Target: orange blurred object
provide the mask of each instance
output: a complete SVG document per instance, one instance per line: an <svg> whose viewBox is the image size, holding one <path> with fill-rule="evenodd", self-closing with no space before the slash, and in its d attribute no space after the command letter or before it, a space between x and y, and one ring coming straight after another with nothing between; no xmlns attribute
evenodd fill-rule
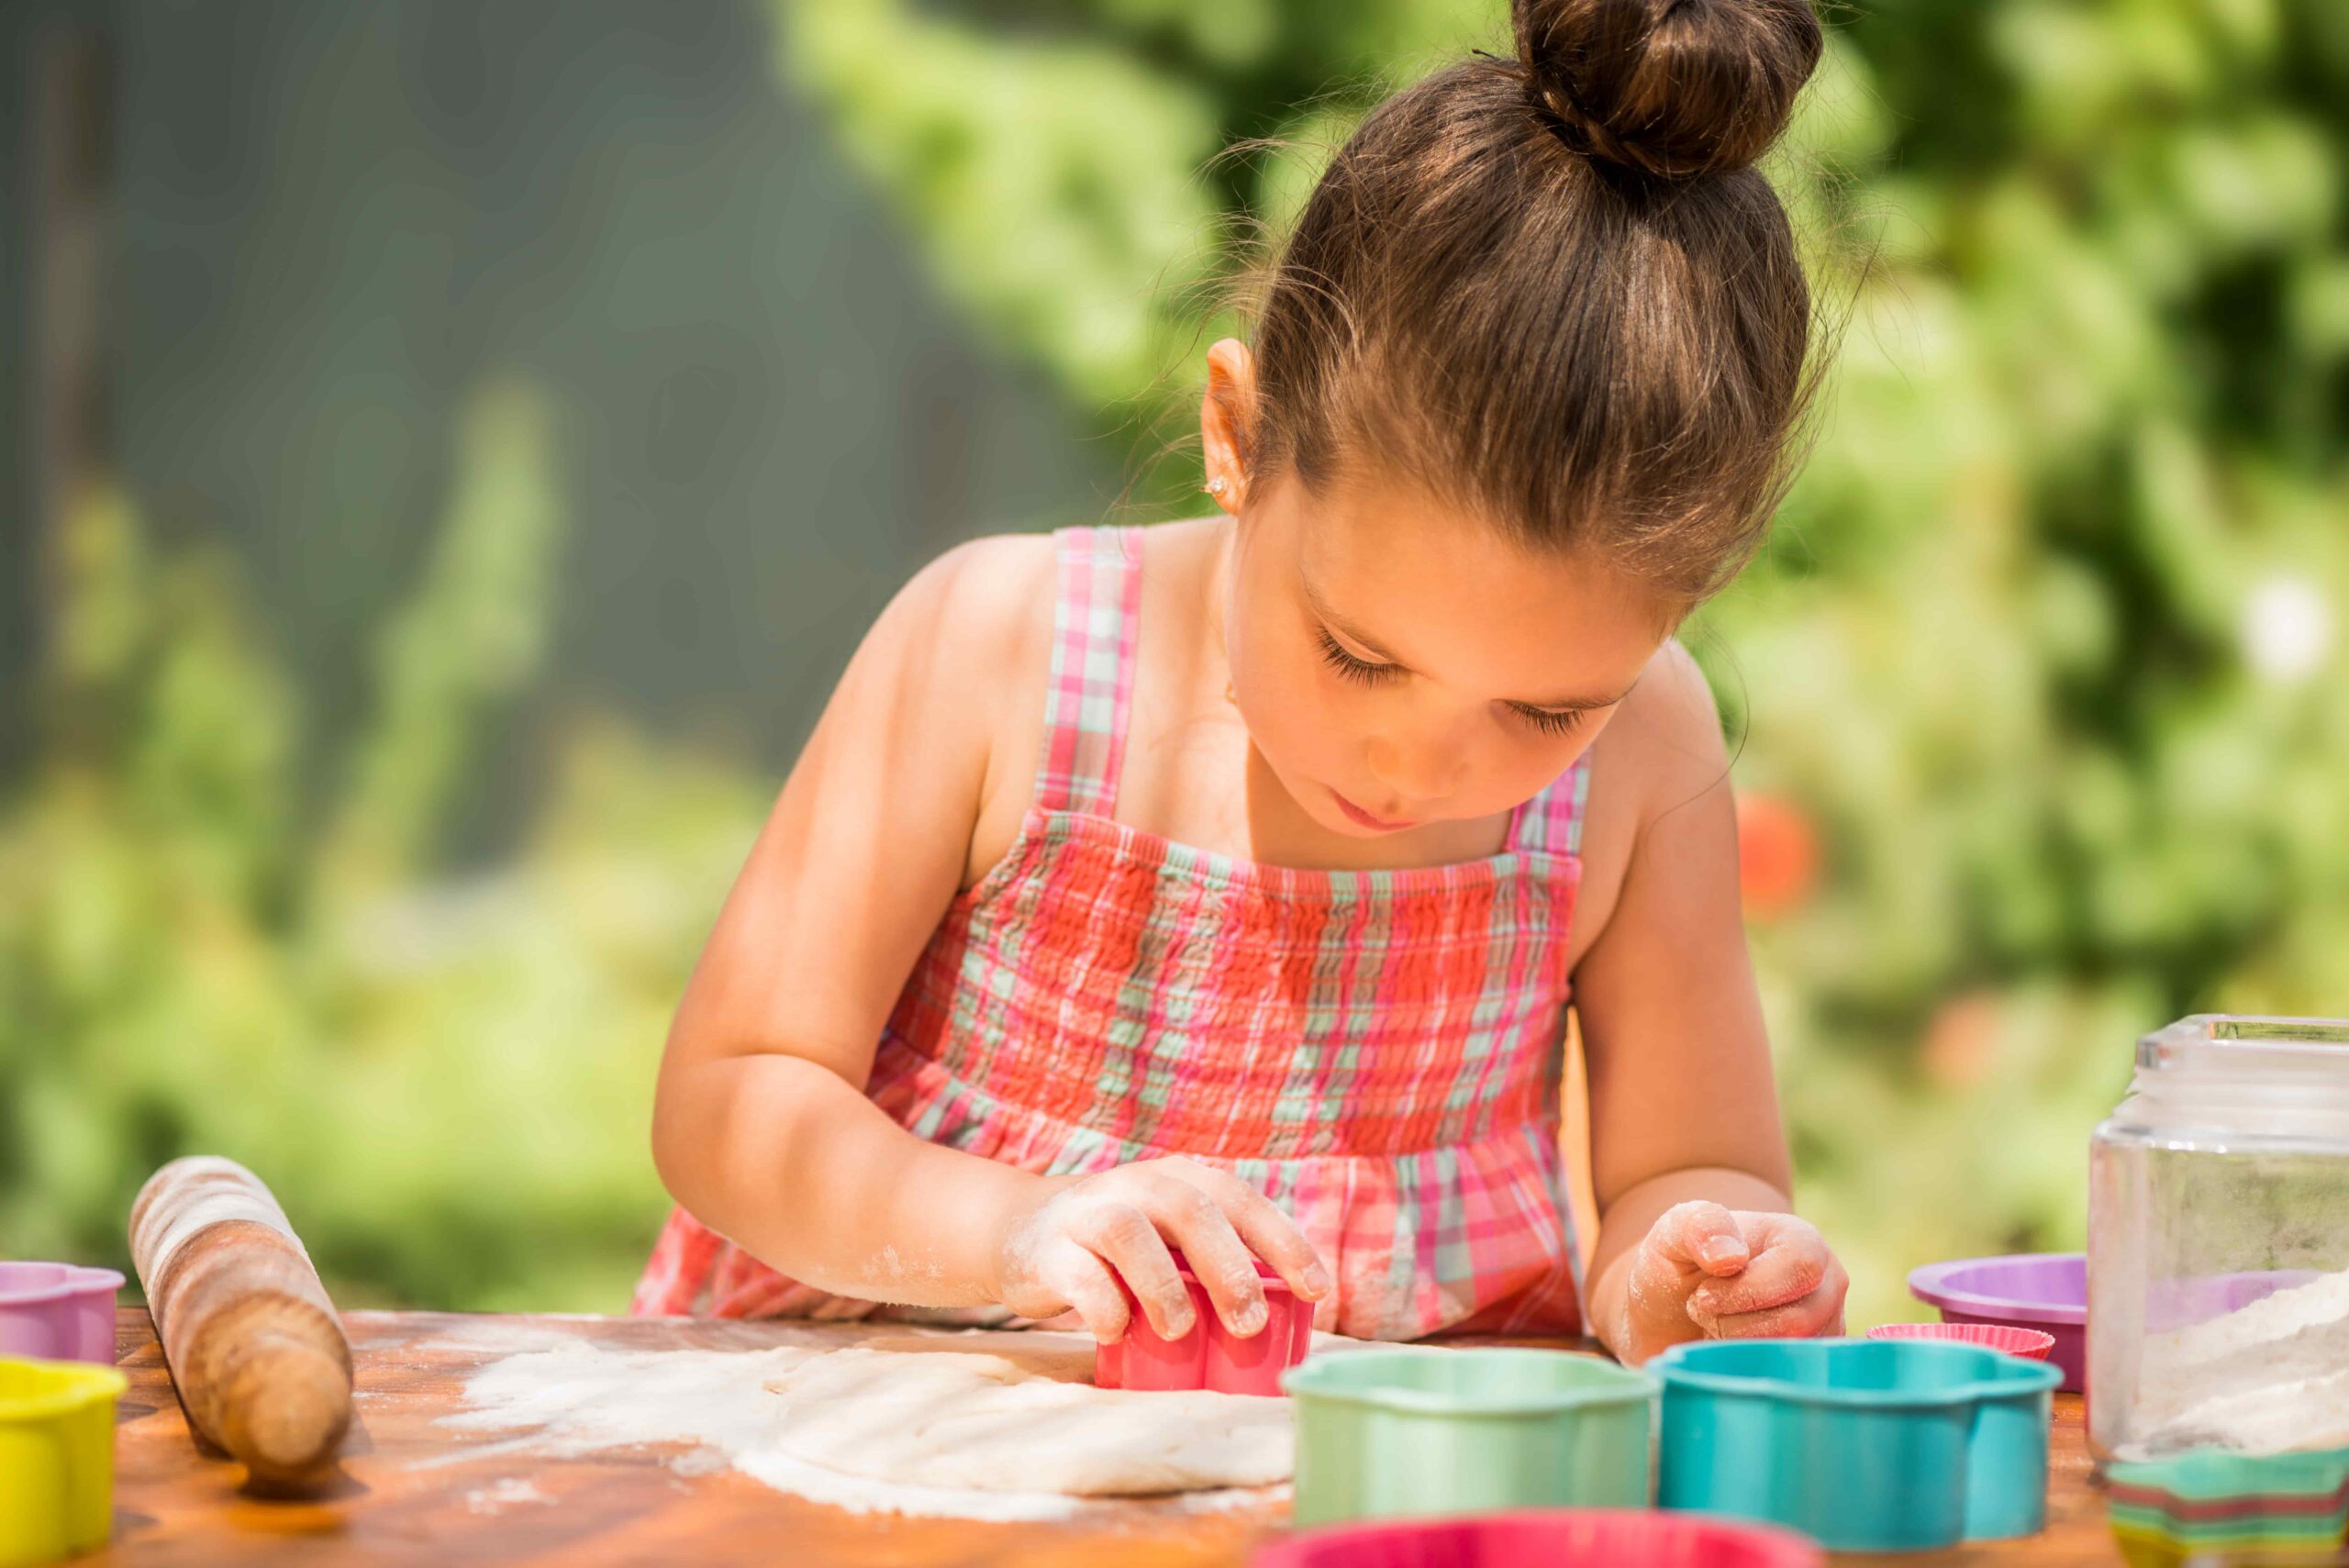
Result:
<svg viewBox="0 0 2349 1568"><path fill-rule="evenodd" d="M1998 997L1987 992L1970 992L1946 1000L1932 1014L1919 1055L1922 1070L1934 1084L1948 1089L1965 1089L1985 1078L1998 1056L2003 1016Z"/></svg>
<svg viewBox="0 0 2349 1568"><path fill-rule="evenodd" d="M1749 917L1770 919L1790 912L1805 902L1816 882L1820 858L1817 836L1807 815L1794 804L1766 794L1739 792L1735 798L1739 841L1739 877L1742 904Z"/></svg>

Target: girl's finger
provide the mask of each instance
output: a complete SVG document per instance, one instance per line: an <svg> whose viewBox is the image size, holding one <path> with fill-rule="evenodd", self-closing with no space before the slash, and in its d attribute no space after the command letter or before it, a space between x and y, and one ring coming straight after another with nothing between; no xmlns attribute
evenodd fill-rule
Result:
<svg viewBox="0 0 2349 1568"><path fill-rule="evenodd" d="M1169 1251L1151 1216L1132 1202L1104 1203L1088 1212L1070 1234L1117 1273L1156 1332L1166 1339L1178 1339L1190 1331L1197 1317Z"/></svg>
<svg viewBox="0 0 2349 1568"><path fill-rule="evenodd" d="M1636 1249L1627 1284L1627 1305L1639 1319L1668 1333L1674 1324L1686 1320L1687 1299L1691 1281L1705 1277L1692 1265L1674 1255L1653 1237Z"/></svg>
<svg viewBox="0 0 2349 1568"><path fill-rule="evenodd" d="M1763 1249L1742 1271L1729 1278L1706 1280L1689 1295L1688 1315L1702 1326L1737 1315L1763 1311L1799 1300L1818 1289L1825 1280L1832 1257L1814 1231L1807 1237L1797 1231Z"/></svg>
<svg viewBox="0 0 2349 1568"><path fill-rule="evenodd" d="M1728 1316L1709 1326L1709 1331L1720 1339L1800 1338L1841 1332L1842 1291L1820 1290L1793 1302L1763 1310Z"/></svg>
<svg viewBox="0 0 2349 1568"><path fill-rule="evenodd" d="M1106 1264L1092 1252L1073 1241L1054 1247L1051 1259L1040 1273L1040 1284L1067 1303L1098 1343L1110 1344L1124 1337L1131 1321L1130 1298Z"/></svg>
<svg viewBox="0 0 2349 1568"><path fill-rule="evenodd" d="M1732 1275L1746 1266L1753 1251L1736 1217L1720 1204L1699 1200L1679 1204L1660 1217L1650 1234L1671 1259L1715 1275Z"/></svg>
<svg viewBox="0 0 2349 1568"><path fill-rule="evenodd" d="M1245 1339L1262 1330L1269 1319L1263 1289L1252 1255L1222 1207L1200 1184L1163 1173L1151 1184L1143 1206L1152 1219L1177 1241L1192 1272L1206 1290L1217 1314L1230 1331Z"/></svg>
<svg viewBox="0 0 2349 1568"><path fill-rule="evenodd" d="M1196 1173L1248 1248L1274 1269L1298 1296L1316 1302L1328 1295L1334 1284L1318 1253L1293 1220L1264 1194L1230 1174L1206 1167L1196 1167ZM1183 1172L1181 1179L1195 1180L1195 1172Z"/></svg>
<svg viewBox="0 0 2349 1568"><path fill-rule="evenodd" d="M1807 1220L1790 1213L1763 1211L1744 1213L1741 1218L1742 1233L1756 1253L1782 1244L1797 1244L1826 1250L1825 1243L1818 1229Z"/></svg>

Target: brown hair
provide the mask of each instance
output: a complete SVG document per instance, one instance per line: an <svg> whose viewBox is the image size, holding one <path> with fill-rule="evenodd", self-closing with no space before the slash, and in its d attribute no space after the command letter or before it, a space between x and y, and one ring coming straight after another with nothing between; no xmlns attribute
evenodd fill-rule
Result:
<svg viewBox="0 0 2349 1568"><path fill-rule="evenodd" d="M1261 474L1289 469L1317 493L1343 473L1405 479L1545 549L1593 549L1687 608L1727 584L1753 551L1791 475L1792 437L1808 400L1811 306L1792 232L1774 190L1751 164L1775 141L1822 49L1820 26L1806 0L1512 0L1517 59L1479 56L1444 70L1381 105L1334 157L1263 282L1253 343L1260 401L1246 430L1250 465Z"/></svg>

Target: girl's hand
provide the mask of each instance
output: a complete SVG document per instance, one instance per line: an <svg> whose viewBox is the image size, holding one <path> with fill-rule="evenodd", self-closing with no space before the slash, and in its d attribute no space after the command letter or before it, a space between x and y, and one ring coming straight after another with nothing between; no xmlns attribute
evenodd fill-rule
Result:
<svg viewBox="0 0 2349 1568"><path fill-rule="evenodd" d="M1658 1218L1631 1260L1624 1306L1625 1329L1616 1347L1624 1361L1638 1363L1675 1343L1698 1338L1773 1338L1841 1334L1848 1277L1813 1226L1791 1214L1730 1210L1713 1202L1682 1202Z"/></svg>
<svg viewBox="0 0 2349 1568"><path fill-rule="evenodd" d="M1191 1298L1178 1277L1169 1243L1180 1248L1228 1330L1243 1338L1262 1331L1269 1319L1253 1259L1263 1257L1302 1298L1319 1301L1331 1287L1327 1270L1293 1222L1262 1194L1230 1174L1176 1157L1133 1163L1085 1177L1051 1179L1042 1200L1008 1217L996 1247L996 1298L1023 1317L1042 1319L1073 1309L1102 1344L1122 1338L1131 1316L1128 1291L1161 1336L1179 1339L1196 1323Z"/></svg>

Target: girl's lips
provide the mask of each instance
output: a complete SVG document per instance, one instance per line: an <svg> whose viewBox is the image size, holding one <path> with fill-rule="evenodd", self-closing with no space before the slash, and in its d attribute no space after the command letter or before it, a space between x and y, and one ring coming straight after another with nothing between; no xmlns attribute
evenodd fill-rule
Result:
<svg viewBox="0 0 2349 1568"><path fill-rule="evenodd" d="M1411 821L1392 821L1379 817L1364 810L1333 789L1330 793L1342 813L1352 821L1364 828L1377 831L1387 832L1400 831L1417 826Z"/></svg>

